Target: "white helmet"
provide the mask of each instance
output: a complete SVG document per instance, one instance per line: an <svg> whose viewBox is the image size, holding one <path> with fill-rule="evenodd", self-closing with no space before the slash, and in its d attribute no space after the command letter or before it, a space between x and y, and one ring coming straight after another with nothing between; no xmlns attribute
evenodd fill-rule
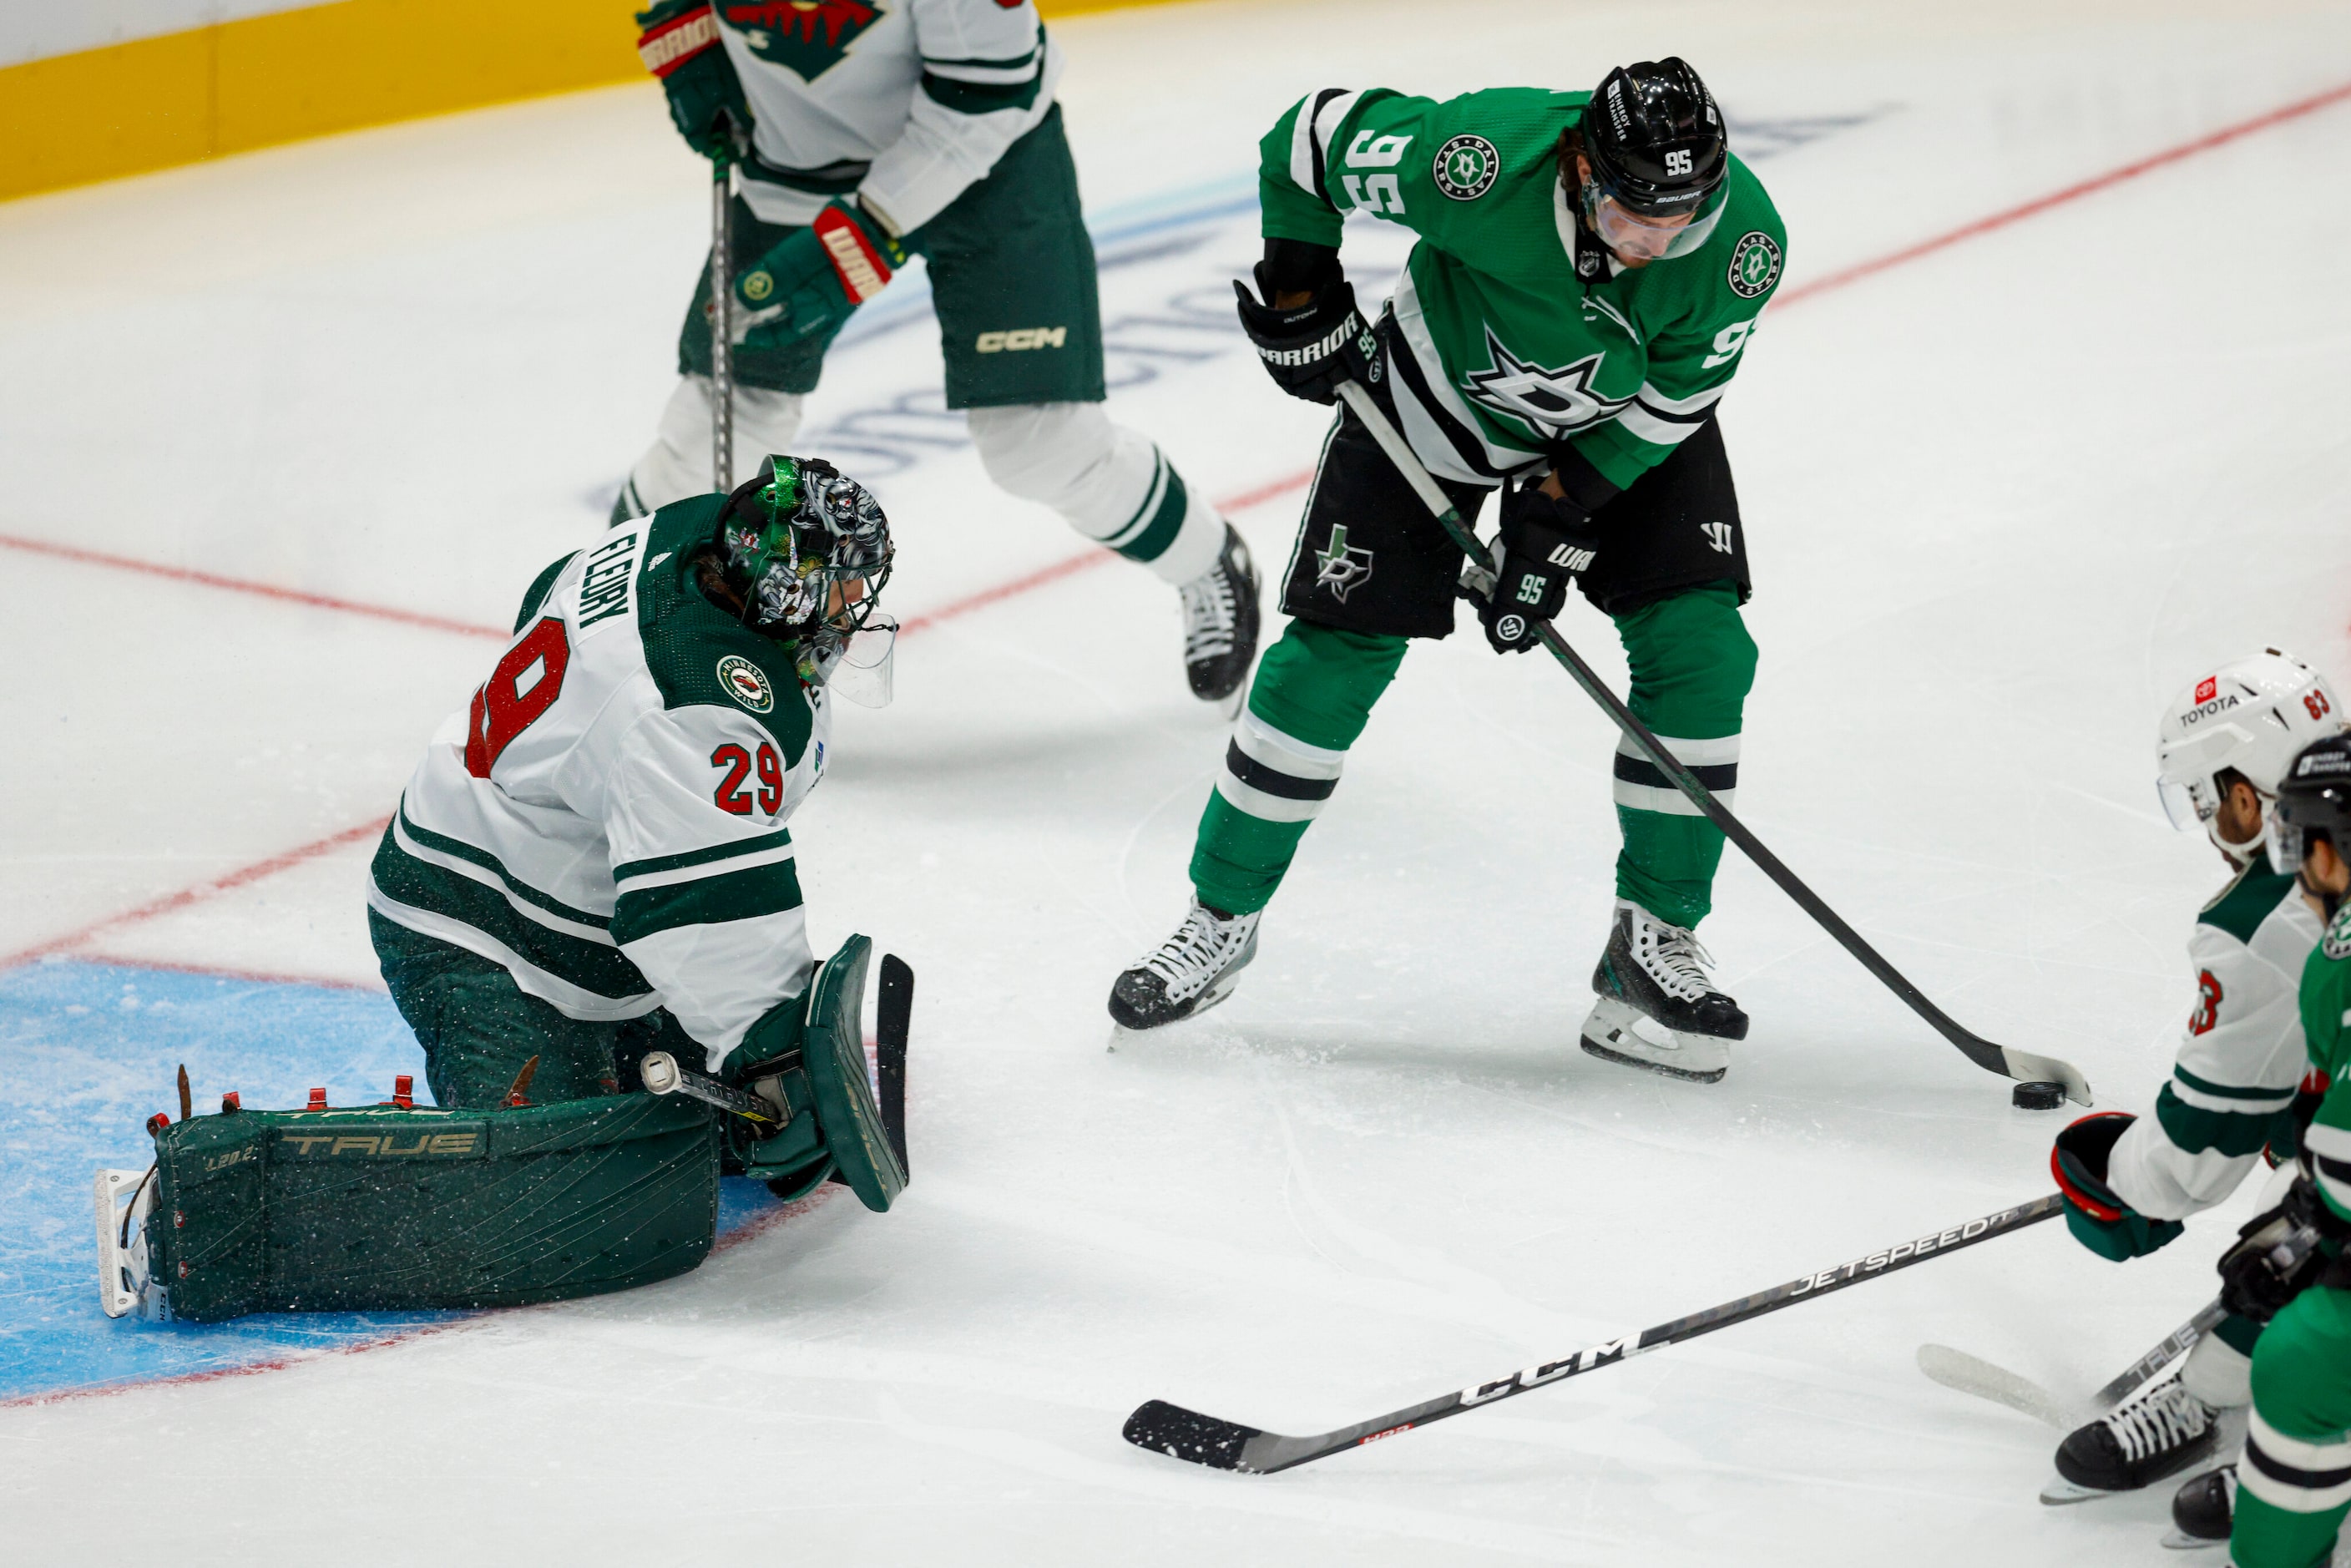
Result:
<svg viewBox="0 0 2351 1568"><path fill-rule="evenodd" d="M2167 707L2158 724L2158 793L2171 825L2183 831L2202 824L2211 835L2225 791L2214 781L2217 772L2234 768L2266 800L2273 798L2293 760L2305 746L2345 727L2334 692L2325 678L2296 657L2272 649L2231 662L2197 682ZM2235 862L2246 861L2261 841L2233 846L2214 836L2215 846Z"/></svg>

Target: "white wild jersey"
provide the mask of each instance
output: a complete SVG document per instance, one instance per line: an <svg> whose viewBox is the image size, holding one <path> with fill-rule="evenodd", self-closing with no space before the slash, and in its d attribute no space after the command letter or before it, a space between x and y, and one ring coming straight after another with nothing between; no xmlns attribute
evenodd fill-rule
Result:
<svg viewBox="0 0 2351 1568"><path fill-rule="evenodd" d="M2197 990L2171 1076L2159 1092L2154 1114L2138 1119L2117 1142L2108 1158L2107 1183L2136 1210L2151 1218L2179 1219L2220 1203L2233 1191L2273 1137L2291 1149L2291 1106L2308 1065L2298 998L2304 961L2321 938L2321 920L2301 895L2294 877L2273 873L2264 854L2259 856L2201 912L2189 946Z"/></svg>
<svg viewBox="0 0 2351 1568"><path fill-rule="evenodd" d="M821 687L802 689L790 646L757 634L705 599L686 570L686 556L712 536L725 497L705 495L665 508L551 566L526 596L513 639L469 704L444 723L412 777L371 867L369 905L383 918L499 962L521 988L577 1019L623 1019L665 1007L717 1065L765 1013L805 990L813 967L787 819L821 775L829 718Z"/></svg>
<svg viewBox="0 0 2351 1568"><path fill-rule="evenodd" d="M855 191L862 204L902 235L924 225L992 168L1006 149L1049 113L1063 63L1030 0L716 0L710 13L752 112L757 163L742 168L744 196L760 220L773 224L806 225L829 198Z"/></svg>

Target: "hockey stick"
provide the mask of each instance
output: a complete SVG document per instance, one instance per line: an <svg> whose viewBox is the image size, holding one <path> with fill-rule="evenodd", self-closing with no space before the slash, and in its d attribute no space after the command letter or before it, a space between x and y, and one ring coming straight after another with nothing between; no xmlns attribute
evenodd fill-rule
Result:
<svg viewBox="0 0 2351 1568"><path fill-rule="evenodd" d="M1922 1344L1916 1354L1920 1371L1933 1381L1958 1391L2003 1405L2064 1430L2112 1410L2211 1332L2227 1314L2217 1300L2179 1327L2075 1408L2043 1385L1980 1358L1941 1344Z"/></svg>
<svg viewBox="0 0 2351 1568"><path fill-rule="evenodd" d="M713 159L712 213L712 243L709 277L712 298L711 340L711 383L714 491L724 495L733 489L732 465L734 384L731 329L731 199L733 192L733 162L726 157Z"/></svg>
<svg viewBox="0 0 2351 1568"><path fill-rule="evenodd" d="M1549 622L1538 622L1537 638L1636 747L1662 772L1760 868L1858 961L1971 1061L1988 1071L2022 1082L2062 1083L2067 1098L2085 1107L2092 1103L2091 1089L2080 1071L2064 1060L2006 1048L1984 1040L1957 1023L1896 969L1737 820L1597 676ZM1338 391L1458 547L1467 554L1483 589L1490 592L1492 575L1476 536L1360 382L1343 382Z"/></svg>
<svg viewBox="0 0 2351 1568"><path fill-rule="evenodd" d="M879 1089L879 1107L884 1128L902 1172L911 1176L907 1155L905 1113L905 1075L914 978L911 967L894 955L884 955L879 967L880 990L876 1030L876 1077Z"/></svg>
<svg viewBox="0 0 2351 1568"><path fill-rule="evenodd" d="M2031 1201L1671 1322L1593 1345L1578 1353L1333 1431L1305 1437L1285 1436L1209 1416L1155 1399L1131 1414L1122 1434L1134 1445L1209 1468L1269 1474L1385 1437L1791 1306L2053 1218L2061 1212L2064 1200L2054 1193Z"/></svg>
<svg viewBox="0 0 2351 1568"><path fill-rule="evenodd" d="M774 1127L786 1119L772 1103L755 1092L728 1085L713 1077L683 1065L669 1051L649 1051L639 1062L639 1074L646 1091L659 1097L676 1093L756 1124ZM797 1066L797 1052L786 1059Z"/></svg>

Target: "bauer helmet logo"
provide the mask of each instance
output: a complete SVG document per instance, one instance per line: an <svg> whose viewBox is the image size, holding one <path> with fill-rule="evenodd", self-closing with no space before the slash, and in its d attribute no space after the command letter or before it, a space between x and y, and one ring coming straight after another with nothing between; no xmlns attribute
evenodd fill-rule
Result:
<svg viewBox="0 0 2351 1568"><path fill-rule="evenodd" d="M2217 691L2217 678L2208 676L2198 684L2195 689L2193 700L2198 705L2212 700Z"/></svg>
<svg viewBox="0 0 2351 1568"><path fill-rule="evenodd" d="M763 715L772 711L774 705L773 689L764 671L749 660L738 655L729 655L717 663L716 673L721 686L737 704L751 712Z"/></svg>

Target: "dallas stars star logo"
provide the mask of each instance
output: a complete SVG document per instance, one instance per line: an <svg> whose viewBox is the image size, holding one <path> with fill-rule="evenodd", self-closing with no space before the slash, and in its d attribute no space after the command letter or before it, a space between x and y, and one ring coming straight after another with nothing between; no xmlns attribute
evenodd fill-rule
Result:
<svg viewBox="0 0 2351 1568"><path fill-rule="evenodd" d="M1633 401L1630 397L1609 399L1591 388L1605 353L1594 353L1562 368L1546 368L1518 358L1488 328L1487 340L1491 369L1469 374L1466 390L1474 401L1529 425L1540 440L1552 441L1611 417Z"/></svg>
<svg viewBox="0 0 2351 1568"><path fill-rule="evenodd" d="M1315 588L1328 588L1343 604L1354 588L1369 578L1374 570L1374 551L1349 546L1345 524L1333 525L1328 548L1314 553L1319 567Z"/></svg>

